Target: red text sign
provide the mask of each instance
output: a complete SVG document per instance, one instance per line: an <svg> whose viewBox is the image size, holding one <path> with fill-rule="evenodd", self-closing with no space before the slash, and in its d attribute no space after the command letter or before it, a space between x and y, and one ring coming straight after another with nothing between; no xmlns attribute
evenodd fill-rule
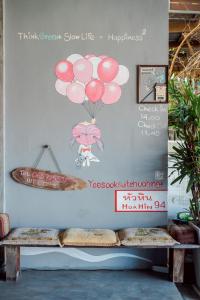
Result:
<svg viewBox="0 0 200 300"><path fill-rule="evenodd" d="M166 212L167 210L167 191L153 191L147 190L149 191L127 190L116 190L115 193L115 211L118 212Z"/></svg>

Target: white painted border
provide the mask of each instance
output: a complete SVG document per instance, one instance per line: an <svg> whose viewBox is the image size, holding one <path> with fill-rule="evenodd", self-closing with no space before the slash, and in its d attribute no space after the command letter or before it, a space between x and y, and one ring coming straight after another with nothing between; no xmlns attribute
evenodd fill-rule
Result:
<svg viewBox="0 0 200 300"><path fill-rule="evenodd" d="M89 262L94 263L100 262L115 258L122 257L127 257L145 261L152 264L152 260L139 256L136 255L123 252L121 253L111 253L99 255L93 255L86 252L82 250L75 248L55 248L57 249L50 248L36 247L38 248L30 247L22 247L21 250L21 255L24 256L32 256L44 254L49 253L61 253L80 260Z"/></svg>

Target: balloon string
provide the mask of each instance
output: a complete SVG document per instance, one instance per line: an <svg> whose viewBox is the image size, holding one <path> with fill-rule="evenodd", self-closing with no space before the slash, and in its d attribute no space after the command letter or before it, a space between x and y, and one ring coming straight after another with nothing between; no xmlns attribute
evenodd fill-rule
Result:
<svg viewBox="0 0 200 300"><path fill-rule="evenodd" d="M82 103L83 106L88 113L91 118L92 118L92 115L90 109L88 101L86 104L86 101Z"/></svg>
<svg viewBox="0 0 200 300"><path fill-rule="evenodd" d="M95 106L96 111L96 115L98 112L99 104L99 100L98 100Z"/></svg>
<svg viewBox="0 0 200 300"><path fill-rule="evenodd" d="M98 100L97 102L93 104L94 108L94 118L96 116L99 109L99 105L101 101L102 100Z"/></svg>
<svg viewBox="0 0 200 300"><path fill-rule="evenodd" d="M99 111L99 113L104 106L104 103L101 101L100 102Z"/></svg>
<svg viewBox="0 0 200 300"><path fill-rule="evenodd" d="M83 104L83 106L88 113L89 114L90 114L89 110L86 104L86 102L81 103Z"/></svg>
<svg viewBox="0 0 200 300"><path fill-rule="evenodd" d="M88 102L86 102L85 105L86 109L88 113L89 114L90 114L89 105L88 107Z"/></svg>
<svg viewBox="0 0 200 300"><path fill-rule="evenodd" d="M96 109L97 105L96 107L97 103L93 103L93 118L95 118L96 114Z"/></svg>
<svg viewBox="0 0 200 300"><path fill-rule="evenodd" d="M96 103L95 108L95 112L96 116L98 112L99 113L103 105L103 104L102 100L98 100Z"/></svg>
<svg viewBox="0 0 200 300"><path fill-rule="evenodd" d="M99 100L98 105L98 112L101 110L102 100Z"/></svg>
<svg viewBox="0 0 200 300"><path fill-rule="evenodd" d="M92 119L96 117L97 113L99 113L103 107L104 106L104 102L103 104L102 100L98 100L96 103L92 103L88 100L89 101L84 101L82 104L85 109L88 113L89 115Z"/></svg>
<svg viewBox="0 0 200 300"><path fill-rule="evenodd" d="M97 102L96 109L98 113L99 111L101 100L98 100Z"/></svg>
<svg viewBox="0 0 200 300"><path fill-rule="evenodd" d="M93 117L93 109L92 104L89 100L90 113L92 113L90 115L92 119Z"/></svg>
<svg viewBox="0 0 200 300"><path fill-rule="evenodd" d="M92 115L91 104L88 99L88 102L89 114L92 119Z"/></svg>
<svg viewBox="0 0 200 300"><path fill-rule="evenodd" d="M91 115L90 115L93 120L94 116L94 110L93 103L90 102L89 104L90 108Z"/></svg>

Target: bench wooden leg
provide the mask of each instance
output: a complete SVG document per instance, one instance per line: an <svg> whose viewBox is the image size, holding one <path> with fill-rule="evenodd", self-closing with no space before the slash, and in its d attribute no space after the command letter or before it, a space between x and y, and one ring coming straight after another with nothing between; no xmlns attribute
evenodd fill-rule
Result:
<svg viewBox="0 0 200 300"><path fill-rule="evenodd" d="M170 249L169 256L169 274L172 281L176 283L183 283L184 277L184 265L185 253L185 249Z"/></svg>
<svg viewBox="0 0 200 300"><path fill-rule="evenodd" d="M5 278L5 252L4 247L1 247L0 245L0 280L6 279Z"/></svg>
<svg viewBox="0 0 200 300"><path fill-rule="evenodd" d="M12 280L16 281L18 279L20 272L20 246L6 246L5 249L5 255L6 273L6 280Z"/></svg>

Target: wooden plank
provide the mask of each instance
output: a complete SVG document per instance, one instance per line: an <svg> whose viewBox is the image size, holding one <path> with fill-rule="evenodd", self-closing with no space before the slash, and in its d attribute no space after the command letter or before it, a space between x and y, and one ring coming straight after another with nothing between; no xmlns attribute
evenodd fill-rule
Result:
<svg viewBox="0 0 200 300"><path fill-rule="evenodd" d="M197 26L198 24L198 22L197 21L193 22L188 22L188 23L182 20L176 21L170 20L169 23L169 32L172 33L180 33L186 30L187 31L189 31L189 27L190 29L191 30Z"/></svg>
<svg viewBox="0 0 200 300"><path fill-rule="evenodd" d="M5 249L2 247L0 247L0 280L5 279Z"/></svg>
<svg viewBox="0 0 200 300"><path fill-rule="evenodd" d="M157 249L200 249L200 245L196 244L177 244L175 245L142 245L126 246L122 245L118 246L110 246L112 247L104 246L75 246L77 245L71 246L73 245L67 246L63 246L63 248L118 248L116 249L125 248L137 248L152 249L156 248ZM22 244L24 243L14 245L12 241L12 243L9 243L9 240L4 240L2 247L3 246L10 246L29 247L54 247L61 248L61 246L59 245L51 245L47 243L48 244Z"/></svg>
<svg viewBox="0 0 200 300"><path fill-rule="evenodd" d="M176 283L183 283L184 277L184 265L185 253L185 249L170 249L169 260L169 271L171 280Z"/></svg>
<svg viewBox="0 0 200 300"><path fill-rule="evenodd" d="M20 272L20 247L18 246L6 246L5 249L5 254L6 272L6 280L12 280L16 281L18 279Z"/></svg>
<svg viewBox="0 0 200 300"><path fill-rule="evenodd" d="M4 262L4 248L2 247L0 247L0 268L1 266Z"/></svg>
<svg viewBox="0 0 200 300"><path fill-rule="evenodd" d="M169 48L177 48L180 44L180 42L178 41L170 41L169 44ZM196 49L195 50L199 49L200 45L200 43L197 41L192 41L190 42L193 48L198 48ZM186 49L186 50L188 49L188 45L185 43L182 47L182 49Z"/></svg>
<svg viewBox="0 0 200 300"><path fill-rule="evenodd" d="M57 173L39 169L26 167L20 167L11 171L10 175L16 182L29 186L42 189L53 190L60 190L65 191L83 189L87 187L87 183L83 180L72 176L59 173Z"/></svg>
<svg viewBox="0 0 200 300"><path fill-rule="evenodd" d="M194 12L197 11L197 13L200 9L200 0L192 0L194 1L188 0L171 0L170 3L170 10L186 11L190 11Z"/></svg>

